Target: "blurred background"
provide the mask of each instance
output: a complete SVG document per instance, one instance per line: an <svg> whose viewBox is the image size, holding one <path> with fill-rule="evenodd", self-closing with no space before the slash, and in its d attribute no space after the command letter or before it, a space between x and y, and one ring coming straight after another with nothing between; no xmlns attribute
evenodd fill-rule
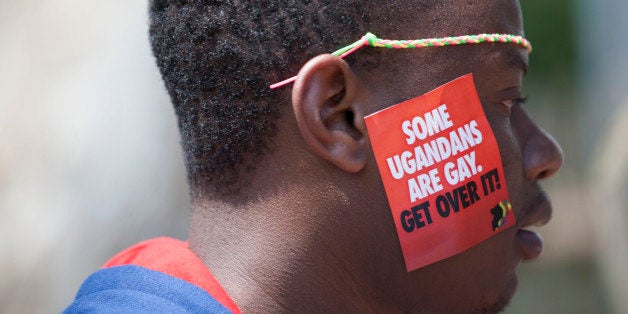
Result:
<svg viewBox="0 0 628 314"><path fill-rule="evenodd" d="M137 241L161 235L186 239L188 220L188 195L175 118L152 57L147 40L146 1L0 0L0 253L0 313L33 313L58 312L71 302L81 282L115 253ZM628 183L628 72L628 41L624 39L628 25L626 0L573 1L565 0L526 0L522 2L527 35L534 45L526 86L529 112L562 144L566 159L562 171L544 184L554 203L554 219L541 230L547 244L540 260L520 267L520 289L506 313L628 313L628 214L626 210Z"/></svg>

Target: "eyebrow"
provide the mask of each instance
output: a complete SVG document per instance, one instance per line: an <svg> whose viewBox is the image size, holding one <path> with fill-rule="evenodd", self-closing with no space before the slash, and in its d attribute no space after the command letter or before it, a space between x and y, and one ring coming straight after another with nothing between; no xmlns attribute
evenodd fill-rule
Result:
<svg viewBox="0 0 628 314"><path fill-rule="evenodd" d="M524 75L527 73L528 69L528 61L524 59L518 50L513 49L509 49L501 56L506 59L505 60L508 67L522 70Z"/></svg>

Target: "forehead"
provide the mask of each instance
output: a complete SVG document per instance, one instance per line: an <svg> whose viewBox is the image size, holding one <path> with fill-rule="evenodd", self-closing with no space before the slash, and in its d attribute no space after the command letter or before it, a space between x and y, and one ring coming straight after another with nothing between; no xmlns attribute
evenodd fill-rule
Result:
<svg viewBox="0 0 628 314"><path fill-rule="evenodd" d="M400 6L397 2L395 9L385 7L384 10L388 16L391 27L389 37L413 38L439 37L485 33L501 33L523 35L523 26L519 2L515 0L456 0L452 1L431 1L431 5L414 5L416 1L409 1Z"/></svg>
<svg viewBox="0 0 628 314"><path fill-rule="evenodd" d="M526 70L528 61L526 49L515 44L488 43L473 45L465 45L414 50L398 49L386 53L386 58L396 63L393 68L405 74L387 79L392 88L384 88L392 93L387 93L386 98L393 102L407 99L426 92L453 79L468 73L480 74L484 77L494 77L503 80L508 79L508 84L520 84L519 80ZM507 0L475 1L461 1L437 2L441 4L429 8L417 7L402 14L403 23L396 28L390 37L415 39L430 37L438 37L492 33L523 35L523 28L520 8L517 1Z"/></svg>
<svg viewBox="0 0 628 314"><path fill-rule="evenodd" d="M528 52L512 44L508 46L502 45L501 49L493 49L493 51L487 55L486 59L486 63L491 63L501 67L502 68L511 70L520 71L524 74L527 72L528 66Z"/></svg>

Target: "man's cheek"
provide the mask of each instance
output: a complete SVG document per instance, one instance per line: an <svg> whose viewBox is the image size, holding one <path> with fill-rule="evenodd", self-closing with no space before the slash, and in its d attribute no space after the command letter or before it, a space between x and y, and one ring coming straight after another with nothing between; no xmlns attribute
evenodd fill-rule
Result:
<svg viewBox="0 0 628 314"><path fill-rule="evenodd" d="M522 200L522 188L524 181L522 158L522 150L518 139L515 135L511 126L509 120L502 120L495 123L491 123L498 144L503 166L506 183L508 187L509 196L515 216L518 217L523 205Z"/></svg>
<svg viewBox="0 0 628 314"><path fill-rule="evenodd" d="M504 113L495 116L493 126L488 120L478 98L472 75L465 75L428 93L372 114L365 118L373 151L387 196L408 272L463 252L514 225L515 221L510 201L502 163L502 159L509 158L513 141L504 130L509 130ZM494 131L500 132L501 149L507 153L501 153Z"/></svg>

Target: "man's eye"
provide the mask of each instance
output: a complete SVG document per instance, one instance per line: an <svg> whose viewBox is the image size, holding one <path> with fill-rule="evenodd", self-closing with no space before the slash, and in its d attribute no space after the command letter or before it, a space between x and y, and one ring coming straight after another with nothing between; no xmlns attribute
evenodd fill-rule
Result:
<svg viewBox="0 0 628 314"><path fill-rule="evenodd" d="M526 101L527 97L520 97L520 98L505 100L501 102L504 106L510 110L513 106L518 105L523 105Z"/></svg>

